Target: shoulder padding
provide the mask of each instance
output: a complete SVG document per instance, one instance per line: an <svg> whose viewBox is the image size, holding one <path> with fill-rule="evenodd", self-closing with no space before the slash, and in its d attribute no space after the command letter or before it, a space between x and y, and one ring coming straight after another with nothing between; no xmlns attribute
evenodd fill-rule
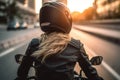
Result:
<svg viewBox="0 0 120 80"><path fill-rule="evenodd" d="M82 45L83 44L79 41L81 40L77 40L73 38L72 38L69 44L75 47L76 48L80 49L80 48Z"/></svg>
<svg viewBox="0 0 120 80"><path fill-rule="evenodd" d="M25 54L29 56L30 55L36 50L40 43L40 40L37 38L33 38L35 39L32 39L27 49Z"/></svg>
<svg viewBox="0 0 120 80"><path fill-rule="evenodd" d="M40 44L40 40L37 38L36 38L32 39L32 41L30 43L30 47L34 47L39 45Z"/></svg>

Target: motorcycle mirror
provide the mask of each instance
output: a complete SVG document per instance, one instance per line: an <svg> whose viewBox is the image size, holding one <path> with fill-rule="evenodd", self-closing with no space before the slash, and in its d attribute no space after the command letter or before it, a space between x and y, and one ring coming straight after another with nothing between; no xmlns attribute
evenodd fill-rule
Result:
<svg viewBox="0 0 120 80"><path fill-rule="evenodd" d="M97 56L93 57L90 61L92 65L100 65L102 63L103 57L101 56Z"/></svg>
<svg viewBox="0 0 120 80"><path fill-rule="evenodd" d="M20 54L16 54L15 57L15 61L20 64L22 61L24 55Z"/></svg>

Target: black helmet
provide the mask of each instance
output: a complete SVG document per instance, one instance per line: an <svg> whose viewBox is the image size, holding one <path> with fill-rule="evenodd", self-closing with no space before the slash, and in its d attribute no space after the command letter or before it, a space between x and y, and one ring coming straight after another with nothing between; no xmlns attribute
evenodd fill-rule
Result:
<svg viewBox="0 0 120 80"><path fill-rule="evenodd" d="M41 29L45 32L49 32L60 31L65 33L69 33L71 30L72 25L72 21L69 9L63 4L59 2L47 2L45 3L44 3L40 11L40 17L39 15L40 21L40 25Z"/></svg>

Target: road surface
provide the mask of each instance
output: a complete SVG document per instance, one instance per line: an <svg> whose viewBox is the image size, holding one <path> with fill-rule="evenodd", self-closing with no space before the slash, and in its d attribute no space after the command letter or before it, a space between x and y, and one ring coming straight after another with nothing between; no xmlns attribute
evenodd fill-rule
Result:
<svg viewBox="0 0 120 80"><path fill-rule="evenodd" d="M72 37L77 38L75 39L80 39L81 41L84 45L87 52L91 59L92 56L99 55L103 56L104 60L102 64L103 65L97 66L96 67L97 69L99 74L105 79L103 80L120 80L120 75L119 77L120 72L120 68L118 67L120 67L119 60L120 56L119 54L120 50L120 46L105 40L95 36L88 34L84 32L73 29L72 29L71 33L70 33ZM11 47L4 50L0 51L0 55L4 53L6 53L5 55L0 57L0 80L14 80L16 76L18 66L20 66L15 62L14 55L17 54L24 54L25 51L27 47L29 42L30 42L30 38L29 40L23 42L15 45ZM2 37L1 40L3 39L7 39L4 37ZM3 30L3 33L8 33ZM20 35L25 33L17 33L20 34ZM14 32L13 33L13 34L17 32L16 31ZM9 38L9 35L6 37ZM25 32L27 31L23 31L21 32ZM40 33L42 33L41 31ZM78 68L77 70L79 70Z"/></svg>

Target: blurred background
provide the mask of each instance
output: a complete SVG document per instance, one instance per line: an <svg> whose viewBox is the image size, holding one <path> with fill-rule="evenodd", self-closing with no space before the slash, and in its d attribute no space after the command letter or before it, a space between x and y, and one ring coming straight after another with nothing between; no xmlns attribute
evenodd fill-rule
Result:
<svg viewBox="0 0 120 80"><path fill-rule="evenodd" d="M70 34L73 37L80 40L84 45L86 51L90 58L97 55L103 56L103 60L102 65L98 66L94 66L97 68L99 74L106 80L120 80L120 65L119 61L120 55L120 0L0 0L0 80L14 80L16 77L17 70L19 65L15 62L14 55L17 54L24 54L27 47L32 38L38 38L43 33L40 29L39 22L39 11L43 3L48 1L52 1L61 2L65 4L70 9L72 17L73 23L72 30ZM78 73L80 68L77 65L75 69ZM30 75L33 75L34 73L32 70Z"/></svg>

